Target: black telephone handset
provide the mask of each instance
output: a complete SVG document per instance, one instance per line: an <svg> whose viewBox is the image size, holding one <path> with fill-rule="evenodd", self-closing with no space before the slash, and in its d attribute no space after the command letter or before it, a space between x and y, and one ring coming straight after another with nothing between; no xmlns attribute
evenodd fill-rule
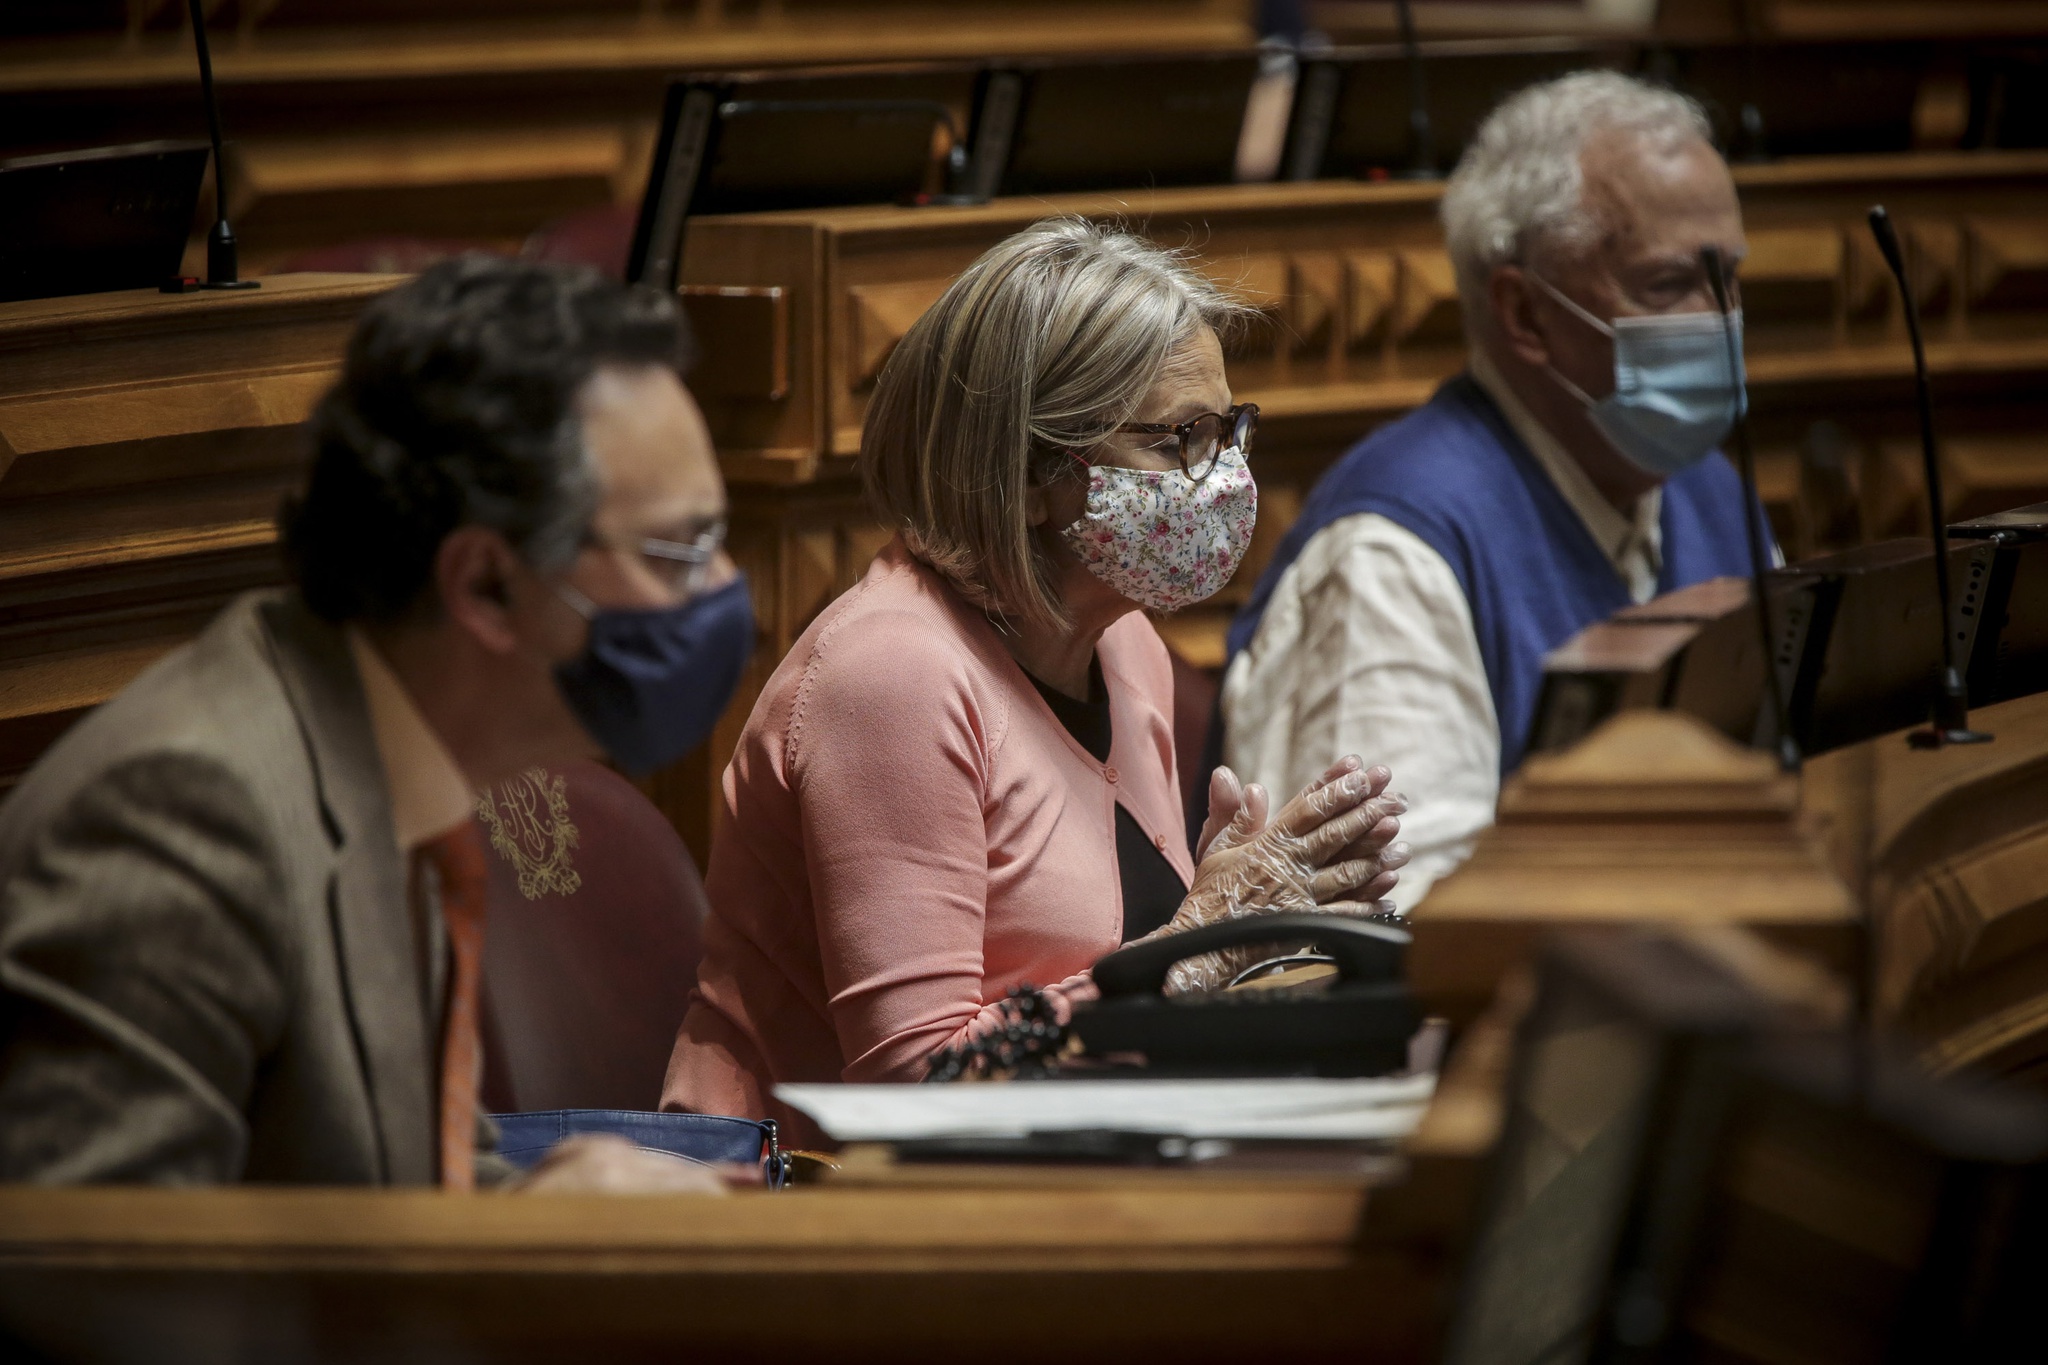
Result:
<svg viewBox="0 0 2048 1365"><path fill-rule="evenodd" d="M1230 920L1124 947L1097 961L1091 974L1103 997L1161 993L1171 966L1189 957L1250 945L1313 940L1320 952L1336 961L1340 983L1383 982L1401 977L1404 952L1412 937L1407 930L1387 924L1318 914L1288 913Z"/></svg>
<svg viewBox="0 0 2048 1365"><path fill-rule="evenodd" d="M1121 948L1098 961L1092 974L1102 999L1075 1008L1071 1027L1089 1055L1104 1058L1143 1054L1150 1074L1192 1076L1369 1076L1399 1070L1406 1064L1408 1041L1420 1024L1420 1014L1401 979L1409 931L1393 925L1312 914L1285 914L1242 918ZM1310 940L1338 966L1337 981L1321 993L1223 992L1169 999L1162 994L1169 968L1185 958L1242 946Z"/></svg>

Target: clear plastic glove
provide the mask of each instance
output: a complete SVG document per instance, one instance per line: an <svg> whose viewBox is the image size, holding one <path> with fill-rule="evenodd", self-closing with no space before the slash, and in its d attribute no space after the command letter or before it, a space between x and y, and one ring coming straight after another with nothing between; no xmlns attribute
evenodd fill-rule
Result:
<svg viewBox="0 0 2048 1365"><path fill-rule="evenodd" d="M1391 775L1385 767L1366 768L1357 756L1346 756L1268 820L1268 796L1257 783L1245 788L1228 768L1218 768L1211 780L1209 816L1198 842L1200 860L1191 889L1173 920L1156 933L1169 934L1253 915L1294 912L1363 916L1385 912L1383 898L1394 886L1410 852L1396 839L1406 800L1385 791ZM1166 987L1170 995L1217 989L1245 967L1274 951L1264 944L1188 959L1170 970Z"/></svg>

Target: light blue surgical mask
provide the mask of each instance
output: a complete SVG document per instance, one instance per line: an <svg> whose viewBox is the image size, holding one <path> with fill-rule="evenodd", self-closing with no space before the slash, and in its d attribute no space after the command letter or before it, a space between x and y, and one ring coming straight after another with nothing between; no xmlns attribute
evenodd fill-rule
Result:
<svg viewBox="0 0 2048 1365"><path fill-rule="evenodd" d="M1646 472L1665 480L1709 455L1746 410L1745 376L1741 361L1742 315L1738 309L1726 317L1710 312L1621 317L1610 323L1597 317L1531 271L1528 276L1579 317L1614 341L1615 385L1613 394L1596 400L1553 369L1553 378L1587 407L1594 424L1623 455ZM1732 330L1735 344L1732 371L1728 332Z"/></svg>

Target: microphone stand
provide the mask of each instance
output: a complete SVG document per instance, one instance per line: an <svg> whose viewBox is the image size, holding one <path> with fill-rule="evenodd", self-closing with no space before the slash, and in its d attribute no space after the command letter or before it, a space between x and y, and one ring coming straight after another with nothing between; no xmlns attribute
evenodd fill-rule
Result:
<svg viewBox="0 0 2048 1365"><path fill-rule="evenodd" d="M188 0L212 145L216 195L216 220L209 234L207 249L207 278L200 287L216 290L256 289L260 282L239 280L236 240L227 216L228 193L223 148L223 141L202 0Z"/></svg>
<svg viewBox="0 0 2048 1365"><path fill-rule="evenodd" d="M1767 582L1768 558L1762 525L1753 447L1748 421L1746 395L1738 388L1739 407L1733 427L1744 496L1744 521L1762 664L1775 729L1777 754L1782 771L1796 773L1802 764L1802 755L1792 727L1788 703L1776 659L1776 634L1771 621ZM1702 245L1700 255L1721 319L1731 379L1741 373L1741 354L1732 315L1725 265L1717 246Z"/></svg>
<svg viewBox="0 0 2048 1365"><path fill-rule="evenodd" d="M1397 178L1425 180L1438 178L1432 123L1428 112L1426 82L1410 0L1394 0L1400 41L1408 70L1410 87L1409 129L1410 135L1410 164Z"/></svg>
<svg viewBox="0 0 2048 1365"><path fill-rule="evenodd" d="M1737 0L1736 7L1744 53L1744 97L1737 114L1742 138L1742 146L1739 159L1747 164L1760 164L1769 160L1763 114L1757 102L1761 84L1759 68L1759 45L1756 32L1757 20L1754 10L1754 0Z"/></svg>
<svg viewBox="0 0 2048 1365"><path fill-rule="evenodd" d="M1767 561L1745 386L1737 391L1740 403L1733 427L1744 501L1744 522L1762 665L1777 738L1777 758L1785 773L1798 772L1803 758L1791 724L1789 708L1776 657L1776 633L1772 625L1767 585ZM1875 918L1866 907L1861 959L1856 972L1855 1028L1849 1040L1852 1091L1860 1104L1868 1100L1874 1032ZM1699 252L1721 320L1730 378L1741 373L1741 354L1732 315L1728 272L1718 247L1706 243Z"/></svg>
<svg viewBox="0 0 2048 1365"><path fill-rule="evenodd" d="M1915 748L1939 748L1949 744L1988 743L1994 736L1970 728L1966 687L1956 655L1956 635L1951 614L1949 542L1945 520L1945 505L1934 425L1930 384L1916 302L1909 284L1896 232L1884 206L1871 207L1867 216L1872 234L1898 285L1914 363L1915 387L1934 560L1941 637L1940 674L1929 727L1909 733L1908 742Z"/></svg>

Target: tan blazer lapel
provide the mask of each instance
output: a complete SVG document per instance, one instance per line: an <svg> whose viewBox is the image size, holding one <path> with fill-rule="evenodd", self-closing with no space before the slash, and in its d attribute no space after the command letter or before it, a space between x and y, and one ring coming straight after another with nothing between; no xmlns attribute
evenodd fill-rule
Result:
<svg viewBox="0 0 2048 1365"><path fill-rule="evenodd" d="M356 1043L370 1095L388 1183L428 1183L434 1179L434 1032L429 1023L415 952L407 873L393 830L386 779L377 752L363 692L342 631L312 615L296 597L280 597L265 604L262 615L278 667L314 760L321 801L337 857L327 900Z"/></svg>

